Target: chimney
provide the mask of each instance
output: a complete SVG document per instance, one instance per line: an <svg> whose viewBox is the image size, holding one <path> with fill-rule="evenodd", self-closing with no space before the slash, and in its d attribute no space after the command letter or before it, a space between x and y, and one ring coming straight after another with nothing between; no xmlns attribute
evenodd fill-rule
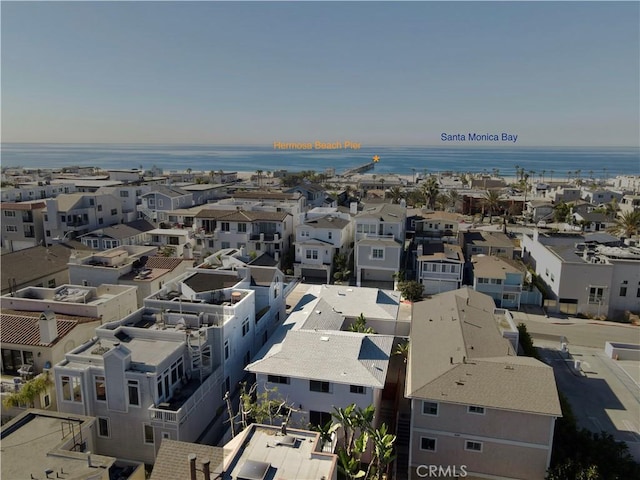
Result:
<svg viewBox="0 0 640 480"><path fill-rule="evenodd" d="M210 471L210 461L208 458L204 458L202 462L203 473L204 475L204 480L211 480Z"/></svg>
<svg viewBox="0 0 640 480"><path fill-rule="evenodd" d="M350 214L354 215L357 214L357 202L351 202L350 205Z"/></svg>
<svg viewBox="0 0 640 480"><path fill-rule="evenodd" d="M49 344L56 340L58 337L57 321L54 312L50 310L45 310L40 316L38 321L41 341L41 343L45 344Z"/></svg>
<svg viewBox="0 0 640 480"><path fill-rule="evenodd" d="M190 480L197 480L196 471L197 471L196 466L196 458L197 458L196 454L192 453L188 455L188 456L190 472Z"/></svg>

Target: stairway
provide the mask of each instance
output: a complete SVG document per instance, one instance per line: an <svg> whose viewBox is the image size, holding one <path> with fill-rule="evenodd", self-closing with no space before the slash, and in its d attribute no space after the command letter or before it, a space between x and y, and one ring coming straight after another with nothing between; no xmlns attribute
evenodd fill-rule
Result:
<svg viewBox="0 0 640 480"><path fill-rule="evenodd" d="M394 478L397 480L408 480L408 474L409 453L410 435L410 414L400 414L397 421L396 432L397 437L396 442L396 447L395 474Z"/></svg>

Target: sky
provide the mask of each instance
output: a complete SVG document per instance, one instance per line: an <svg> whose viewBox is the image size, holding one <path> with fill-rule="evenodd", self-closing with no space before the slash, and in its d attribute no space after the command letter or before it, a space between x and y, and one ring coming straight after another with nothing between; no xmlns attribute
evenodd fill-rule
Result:
<svg viewBox="0 0 640 480"><path fill-rule="evenodd" d="M564 2L560 3L480 2L467 3L287 2L104 2L1 2L1 133L3 142L83 143L173 143L270 145L274 142L352 141L368 145L443 145L442 133L508 133L518 135L518 146L638 146L640 133L640 5L636 2Z"/></svg>

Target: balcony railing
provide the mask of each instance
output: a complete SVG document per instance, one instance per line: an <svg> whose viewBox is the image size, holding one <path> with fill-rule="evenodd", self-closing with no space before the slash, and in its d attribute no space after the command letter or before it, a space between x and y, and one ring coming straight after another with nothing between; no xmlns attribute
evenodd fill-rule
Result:
<svg viewBox="0 0 640 480"><path fill-rule="evenodd" d="M163 427L172 426L174 427L184 423L190 415L196 413L199 405L205 400L212 389L219 391L219 386L222 380L222 368L220 367L213 372L185 401L176 400L157 405L153 404L148 409L151 422L154 426L159 426Z"/></svg>

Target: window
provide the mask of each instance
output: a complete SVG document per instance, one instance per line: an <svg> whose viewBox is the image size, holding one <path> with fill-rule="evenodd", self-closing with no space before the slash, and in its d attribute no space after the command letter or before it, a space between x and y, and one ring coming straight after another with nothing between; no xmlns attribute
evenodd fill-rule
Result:
<svg viewBox="0 0 640 480"><path fill-rule="evenodd" d="M89 199L89 204L90 206L94 206L95 204L95 200L92 198Z"/></svg>
<svg viewBox="0 0 640 480"><path fill-rule="evenodd" d="M307 230L301 230L300 232L300 236L303 237L308 237L310 236L310 232Z"/></svg>
<svg viewBox="0 0 640 480"><path fill-rule="evenodd" d="M310 391L324 393L330 393L330 383L321 381L310 380Z"/></svg>
<svg viewBox="0 0 640 480"><path fill-rule="evenodd" d="M247 351L244 358L244 366L246 366L250 363L251 359L251 356L250 351Z"/></svg>
<svg viewBox="0 0 640 480"><path fill-rule="evenodd" d="M128 401L129 405L134 406L140 406L139 387L138 381L134 380L128 380L127 384L128 388Z"/></svg>
<svg viewBox="0 0 640 480"><path fill-rule="evenodd" d="M384 259L384 249L373 248L372 251L372 258L375 259Z"/></svg>
<svg viewBox="0 0 640 480"><path fill-rule="evenodd" d="M45 234L47 237L51 237L51 232L50 230L46 230Z"/></svg>
<svg viewBox="0 0 640 480"><path fill-rule="evenodd" d="M105 221L101 218L98 219L98 224L102 225L104 222Z"/></svg>
<svg viewBox="0 0 640 480"><path fill-rule="evenodd" d="M97 207L97 211L100 212L102 211L102 205L98 205Z"/></svg>
<svg viewBox="0 0 640 480"><path fill-rule="evenodd" d="M594 304L603 303L604 291L604 287L590 287L589 290L589 294L588 303L590 304Z"/></svg>
<svg viewBox="0 0 640 480"><path fill-rule="evenodd" d="M76 402L82 403L82 391L81 382L79 377L65 376L61 376L61 381L63 397L63 401Z"/></svg>
<svg viewBox="0 0 640 480"><path fill-rule="evenodd" d="M366 387L358 385L350 385L350 393L361 394L365 394L366 392Z"/></svg>
<svg viewBox="0 0 640 480"><path fill-rule="evenodd" d="M332 421L332 417L331 413L327 412L315 411L311 410L309 413L310 424L318 426L325 426L328 422Z"/></svg>
<svg viewBox="0 0 640 480"><path fill-rule="evenodd" d="M469 451L482 452L482 442L470 441L466 441L465 444L465 450Z"/></svg>
<svg viewBox="0 0 640 480"><path fill-rule="evenodd" d="M269 375L268 374L267 380L269 383L288 384L290 383L290 378L285 376Z"/></svg>
<svg viewBox="0 0 640 480"><path fill-rule="evenodd" d="M169 236L167 240L167 243L170 245L179 245L179 237L175 236Z"/></svg>
<svg viewBox="0 0 640 480"><path fill-rule="evenodd" d="M332 238L332 233L330 230L328 233L328 239L331 240Z"/></svg>
<svg viewBox="0 0 640 480"><path fill-rule="evenodd" d="M109 418L107 417L98 417L98 435L99 437L108 438L110 437L109 426Z"/></svg>
<svg viewBox="0 0 640 480"><path fill-rule="evenodd" d="M225 231L226 232L230 231L230 223L228 222L222 222L220 223L221 229L221 231Z"/></svg>
<svg viewBox="0 0 640 480"><path fill-rule="evenodd" d="M316 250L306 250L306 258L308 259L312 259L317 260L318 258L318 251Z"/></svg>
<svg viewBox="0 0 640 480"><path fill-rule="evenodd" d="M623 297L627 295L627 288L628 282L629 281L626 280L622 281L622 284L620 288L619 296Z"/></svg>
<svg viewBox="0 0 640 480"><path fill-rule="evenodd" d="M117 215L117 209L111 209L110 213L112 214L110 215Z"/></svg>
<svg viewBox="0 0 640 480"><path fill-rule="evenodd" d="M249 331L249 317L245 318L242 324L242 336L245 336Z"/></svg>
<svg viewBox="0 0 640 480"><path fill-rule="evenodd" d="M66 221L66 215L61 215L61 222L65 223Z"/></svg>
<svg viewBox="0 0 640 480"><path fill-rule="evenodd" d="M121 190L120 193L120 197L127 198L125 197L129 197L129 192L125 190Z"/></svg>
<svg viewBox="0 0 640 480"><path fill-rule="evenodd" d="M224 241L222 242L221 243L221 248L224 249L229 249L230 247L230 242Z"/></svg>
<svg viewBox="0 0 640 480"><path fill-rule="evenodd" d="M485 411L484 407L476 406L471 405L473 406L468 406L468 413L479 414L484 415Z"/></svg>
<svg viewBox="0 0 640 480"><path fill-rule="evenodd" d="M104 376L95 376L94 379L95 395L97 401L106 401L106 385Z"/></svg>
<svg viewBox="0 0 640 480"><path fill-rule="evenodd" d="M434 402L431 402L423 401L422 408L422 413L425 415L430 415L437 416L438 414L438 403Z"/></svg>
<svg viewBox="0 0 640 480"><path fill-rule="evenodd" d="M229 359L230 352L229 341L230 340L225 340L224 343L224 356L225 360Z"/></svg>
<svg viewBox="0 0 640 480"><path fill-rule="evenodd" d="M143 429L144 443L150 445L154 444L154 431L152 426L148 424L143 424Z"/></svg>
<svg viewBox="0 0 640 480"><path fill-rule="evenodd" d="M43 408L48 408L51 404L50 396L48 393L43 396L43 400L42 405L43 403Z"/></svg>
<svg viewBox="0 0 640 480"><path fill-rule="evenodd" d="M4 227L7 232L16 232L18 231L17 226L10 225L8 225Z"/></svg>
<svg viewBox="0 0 640 480"><path fill-rule="evenodd" d="M427 437L421 437L421 442L420 446L421 450L435 452L436 450L436 439Z"/></svg>
<svg viewBox="0 0 640 480"><path fill-rule="evenodd" d="M240 223L236 224L238 225L237 231L240 233L246 233L247 231L247 224L245 223Z"/></svg>
<svg viewBox="0 0 640 480"><path fill-rule="evenodd" d="M9 217L15 217L16 215L15 211L4 210L4 216Z"/></svg>

